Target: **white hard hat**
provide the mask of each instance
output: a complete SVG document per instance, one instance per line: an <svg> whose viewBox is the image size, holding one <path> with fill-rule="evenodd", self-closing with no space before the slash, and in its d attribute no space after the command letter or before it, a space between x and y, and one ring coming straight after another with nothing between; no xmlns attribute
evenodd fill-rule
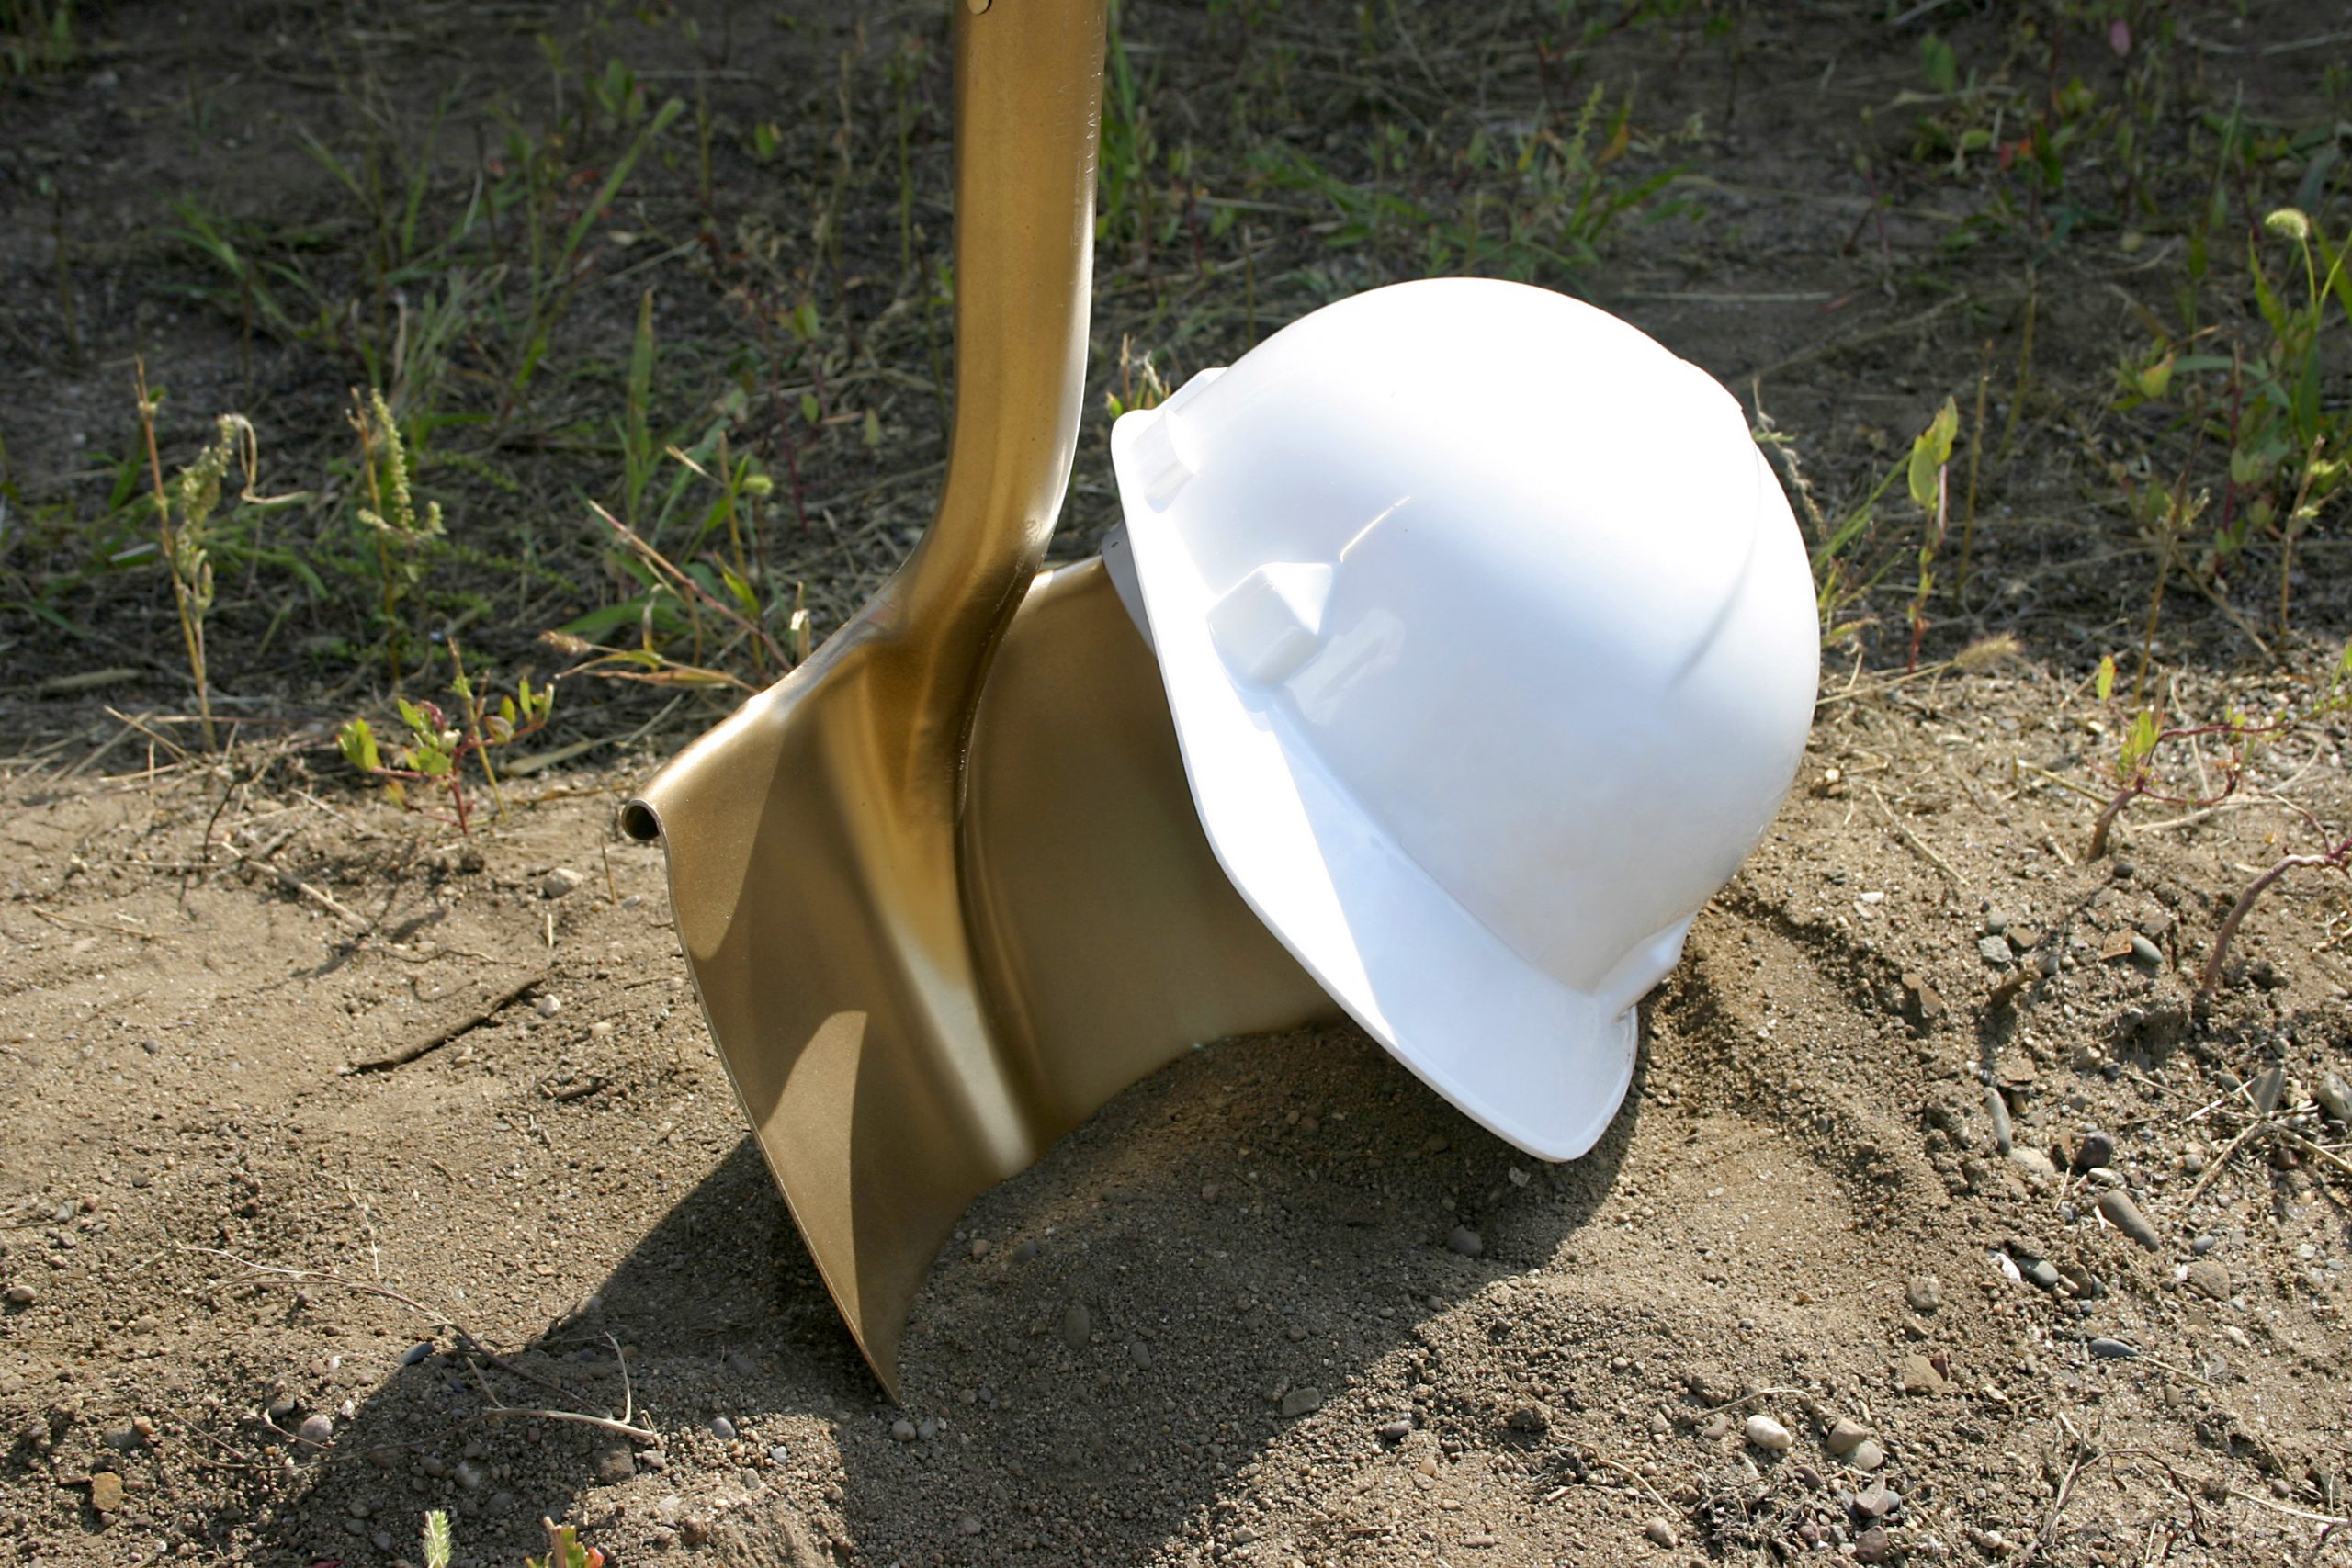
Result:
<svg viewBox="0 0 2352 1568"><path fill-rule="evenodd" d="M1125 414L1112 434L1132 566L1206 838L1241 896L1335 999L1408 1067L1464 1112L1532 1156L1565 1160L1589 1150L1612 1119L1633 1073L1638 999L1675 964L1693 917L1761 838L1799 763L1817 686L1818 640L1809 564L1787 502L1734 399L1713 379L1629 325L1566 296L1500 281L1447 278L1379 288L1314 311L1222 370L1203 370L1159 408Z"/></svg>

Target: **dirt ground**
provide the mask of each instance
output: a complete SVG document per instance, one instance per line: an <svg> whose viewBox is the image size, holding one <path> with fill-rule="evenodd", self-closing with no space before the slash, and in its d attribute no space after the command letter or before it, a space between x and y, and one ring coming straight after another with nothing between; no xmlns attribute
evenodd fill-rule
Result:
<svg viewBox="0 0 2352 1568"><path fill-rule="evenodd" d="M915 1303L894 1407L857 1358L741 1122L678 955L659 853L616 832L618 802L722 706L564 688L594 761L512 784L510 815L463 838L362 789L331 740L351 688L284 654L228 667L247 722L226 757L195 755L154 580L75 588L74 638L9 600L0 739L0 1560L63 1568L146 1562L415 1564L425 1511L449 1511L459 1564L514 1564L567 1519L612 1562L1742 1564L1833 1553L1859 1562L2319 1564L2352 1562L2352 1326L2346 1324L2352 975L2342 876L2290 874L2254 906L2208 998L2198 981L2237 892L2318 821L2352 816L2342 716L2287 734L2219 808L2133 805L2104 857L2086 853L2119 717L2091 689L2098 656L2137 650L2154 569L2103 468L2135 427L2068 422L2107 394L2151 256L2179 258L2178 235L2104 230L2037 255L1951 242L1984 212L1982 186L1917 186L1885 201L1856 147L1908 142L1910 112L1856 128L1917 84L1920 27L1864 6L1739 6L1736 46L1681 13L1600 39L1594 60L1644 80L1642 122L1684 169L1685 210L1616 249L1579 286L1720 376L1795 441L1825 506L1883 471L1948 392L1972 397L1987 342L1988 423L2024 431L1984 472L1976 595L1942 609L1911 676L1901 591L1880 599L1878 632L1832 648L1809 755L1768 840L1700 918L1682 964L1646 1001L1636 1091L1591 1156L1549 1168L1483 1134L1351 1029L1219 1043L1141 1083L971 1211ZM0 102L0 306L20 354L0 368L0 421L28 491L83 445L119 439L128 354L174 355L187 407L253 376L221 316L162 303L152 253L93 245L77 354L61 347L35 167L119 174L121 220L180 167L157 151L207 40L123 6L78 74ZM2254 641L2264 585L2165 600L2155 678L2169 713L2271 712L2329 667L2352 622L2341 542L2323 525L2303 546L2294 628ZM2322 6L2181 8L2180 72L2286 124L2346 113L2335 46L2267 53L2341 27ZM881 453L814 453L809 469L883 520L785 562L820 604L850 604L908 541L922 502L854 488L936 458L918 376ZM1473 96L1449 73L1517 35L1462 32L1423 4L1350 126ZM770 75L821 101L827 51L851 24L791 6L738 39L733 91ZM1270 313L1372 280L1314 233L1265 282ZM347 41L357 14L251 6L257 50L282 73L311 26ZM1089 425L1061 550L1082 551L1113 509L1100 431ZM280 410L311 408L334 371L266 343L262 377ZM1295 6L1269 39L1379 30L1396 8ZM1153 286L1106 260L1095 374ZM1186 28L1223 23L1135 5L1125 27L1182 77ZM627 333L635 284L584 302L582 329ZM256 129L250 178L321 178ZM1532 102L1539 69L1517 55L1484 113ZM1238 347L1221 318L1182 341L1188 368ZM2000 37L2002 11L1949 6L1955 39ZM438 51L475 42L438 7L416 8ZM128 661L96 695L57 677ZM536 631L531 593L497 617Z"/></svg>

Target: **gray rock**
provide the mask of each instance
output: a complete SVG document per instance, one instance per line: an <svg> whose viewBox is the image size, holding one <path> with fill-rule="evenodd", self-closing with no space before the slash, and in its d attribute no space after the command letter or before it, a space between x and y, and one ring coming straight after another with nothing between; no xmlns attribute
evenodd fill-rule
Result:
<svg viewBox="0 0 2352 1568"><path fill-rule="evenodd" d="M402 1367L415 1367L434 1355L435 1347L430 1340L415 1344L403 1353L401 1361Z"/></svg>
<svg viewBox="0 0 2352 1568"><path fill-rule="evenodd" d="M1893 1549L1888 1531L1883 1525L1873 1524L1857 1535L1854 1543L1853 1559L1857 1563L1874 1564L1886 1561Z"/></svg>
<svg viewBox="0 0 2352 1568"><path fill-rule="evenodd" d="M298 1439L305 1445L315 1448L323 1448L331 1440L333 1430L333 1420L323 1413L312 1413L301 1422L296 1433Z"/></svg>
<svg viewBox="0 0 2352 1568"><path fill-rule="evenodd" d="M893 1439L900 1443L912 1443L918 1439L918 1428L911 1419L901 1417L893 1422L890 1431Z"/></svg>
<svg viewBox="0 0 2352 1568"><path fill-rule="evenodd" d="M2267 1117L2277 1110L2281 1099L2285 1084L2284 1066L2274 1064L2257 1076L2249 1087L2248 1090L2259 1113Z"/></svg>
<svg viewBox="0 0 2352 1568"><path fill-rule="evenodd" d="M1283 1396L1280 1405L1281 1415L1286 1418L1296 1417L1319 1409L1323 1402L1323 1396L1319 1389L1311 1386L1292 1389Z"/></svg>
<svg viewBox="0 0 2352 1568"><path fill-rule="evenodd" d="M1679 1537L1671 1522L1663 1517L1654 1517L1645 1523L1644 1533L1646 1539L1658 1547L1672 1551L1678 1544Z"/></svg>
<svg viewBox="0 0 2352 1568"><path fill-rule="evenodd" d="M1466 1258L1479 1258L1483 1252L1483 1239L1477 1232L1465 1226L1456 1226L1448 1236L1447 1245L1451 1250Z"/></svg>
<svg viewBox="0 0 2352 1568"><path fill-rule="evenodd" d="M2322 1075L2314 1088L2314 1097L2324 1115L2340 1123L2352 1123L2352 1086L2342 1075L2331 1071Z"/></svg>
<svg viewBox="0 0 2352 1568"><path fill-rule="evenodd" d="M2004 936L2012 922L2012 918L2007 910L1996 908L1986 911L1980 928L1982 934L1988 936Z"/></svg>
<svg viewBox="0 0 2352 1568"><path fill-rule="evenodd" d="M2059 1286L2062 1277L2059 1269L2047 1259L2034 1258L2019 1264L2020 1274L2027 1281L2046 1292L2054 1292Z"/></svg>
<svg viewBox="0 0 2352 1568"><path fill-rule="evenodd" d="M2135 1242L2152 1251L2162 1250L2162 1240L2154 1227L2128 1193L2120 1188L2100 1194L2097 1203L2098 1213Z"/></svg>
<svg viewBox="0 0 2352 1568"><path fill-rule="evenodd" d="M1985 1093L1987 1112L1993 1127L1996 1150L2005 1156L2012 1154L2014 1147L2013 1129L2006 1099L1996 1087L1987 1087Z"/></svg>
<svg viewBox="0 0 2352 1568"><path fill-rule="evenodd" d="M598 1449L593 1459L594 1475L599 1484L615 1484L630 1479L637 1472L633 1452L626 1444L616 1443Z"/></svg>
<svg viewBox="0 0 2352 1568"><path fill-rule="evenodd" d="M769 1450L769 1457L772 1462L778 1466L784 1466L789 1462L789 1450L785 1444L774 1444Z"/></svg>
<svg viewBox="0 0 2352 1568"><path fill-rule="evenodd" d="M2087 1341L2087 1348L2095 1358L2105 1359L2135 1359L2141 1354L2137 1348L2126 1342L2105 1337L2096 1337Z"/></svg>
<svg viewBox="0 0 2352 1568"><path fill-rule="evenodd" d="M2112 1166L2115 1150L2113 1138L2104 1131L2092 1130L2086 1133L2075 1149L2071 1164L2074 1170L2078 1173Z"/></svg>
<svg viewBox="0 0 2352 1568"><path fill-rule="evenodd" d="M1061 1325L1061 1334L1066 1344L1073 1350L1084 1350L1091 1343L1092 1328L1090 1310L1083 1303L1073 1303L1066 1308Z"/></svg>
<svg viewBox="0 0 2352 1568"><path fill-rule="evenodd" d="M2185 1281L2198 1293L2212 1300L2228 1300L2233 1292L2233 1281L2227 1267L2213 1258L2200 1257L2188 1266Z"/></svg>
<svg viewBox="0 0 2352 1568"><path fill-rule="evenodd" d="M1825 1437L1825 1446L1833 1456L1843 1458L1854 1453L1869 1437L1869 1429L1850 1418L1841 1416L1833 1423Z"/></svg>
<svg viewBox="0 0 2352 1568"><path fill-rule="evenodd" d="M1900 1496L1882 1483L1875 1483L1852 1498L1851 1507L1854 1513L1862 1517L1875 1520L1885 1518L1901 1502Z"/></svg>
<svg viewBox="0 0 2352 1568"><path fill-rule="evenodd" d="M1376 1430L1376 1435L1382 1441L1389 1443L1400 1442L1413 1431L1413 1422L1409 1419L1396 1419L1383 1424Z"/></svg>
<svg viewBox="0 0 2352 1568"><path fill-rule="evenodd" d="M737 1427L730 1418L724 1415L712 1416L707 1427L713 1436L722 1441L733 1441L737 1437Z"/></svg>
<svg viewBox="0 0 2352 1568"><path fill-rule="evenodd" d="M585 882L582 874L565 868L549 871L542 880L539 889L542 897L548 899L560 899L577 890Z"/></svg>
<svg viewBox="0 0 2352 1568"><path fill-rule="evenodd" d="M1977 942L1978 951L1984 962L1995 968L2007 969L2012 964L2012 953L2006 938L1997 936L1985 936Z"/></svg>
<svg viewBox="0 0 2352 1568"><path fill-rule="evenodd" d="M2134 933L2132 939L2132 957L2134 963L2145 968L2154 969L2160 967L2163 961L2162 951L2145 936Z"/></svg>
<svg viewBox="0 0 2352 1568"><path fill-rule="evenodd" d="M1912 1278L1906 1284L1905 1291L1906 1301L1914 1311L1923 1314L1932 1314L1939 1309L1941 1303L1939 1280L1934 1275L1919 1275Z"/></svg>
<svg viewBox="0 0 2352 1568"><path fill-rule="evenodd" d="M1886 1456L1882 1445L1872 1438L1865 1438L1856 1446L1847 1461L1854 1468L1864 1472L1874 1472L1885 1463Z"/></svg>

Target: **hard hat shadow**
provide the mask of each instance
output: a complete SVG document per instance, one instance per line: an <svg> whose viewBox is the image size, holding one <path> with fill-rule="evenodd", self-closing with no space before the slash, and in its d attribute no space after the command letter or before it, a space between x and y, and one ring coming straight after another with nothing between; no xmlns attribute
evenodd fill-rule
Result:
<svg viewBox="0 0 2352 1568"><path fill-rule="evenodd" d="M1639 1092L1589 1157L1562 1167L1538 1165L1454 1111L1351 1025L1329 1025L1198 1049L1118 1096L1036 1164L974 1203L913 1302L901 1406L881 1397L750 1136L734 1145L639 1238L589 1300L507 1359L573 1393L588 1411L623 1406L614 1343L625 1347L637 1418L663 1436L662 1472L599 1485L596 1456L622 1440L595 1428L523 1416L483 1422L483 1384L448 1353L401 1369L373 1393L320 1466L319 1488L352 1490L401 1533L422 1508L447 1507L470 1561L512 1561L540 1545L539 1517L575 1520L611 1547L642 1528L704 1533L767 1562L820 1561L829 1536L854 1540L862 1559L956 1562L1029 1541L1059 1561L1109 1542L1114 1562L1197 1529L1243 1471L1302 1423L1340 1423L1356 1446L1378 1449L1377 1426L1412 1413L1413 1369L1430 1322L1553 1260L1609 1192L1639 1111ZM318 1547L289 1509L268 1535L288 1561ZM560 1403L549 1391L492 1370L491 1382L510 1404ZM456 1476L469 1454L488 1474L471 1488ZM989 1542L964 1536L966 1515L990 1520ZM1465 1228L1479 1238L1475 1258L1449 1245ZM724 1415L734 1441L710 1431Z"/></svg>

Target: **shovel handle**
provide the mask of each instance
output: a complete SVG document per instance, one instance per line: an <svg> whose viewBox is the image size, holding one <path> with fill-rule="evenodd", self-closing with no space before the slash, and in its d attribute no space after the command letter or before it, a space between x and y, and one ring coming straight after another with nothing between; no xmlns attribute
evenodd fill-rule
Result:
<svg viewBox="0 0 2352 1568"><path fill-rule="evenodd" d="M955 0L955 387L947 471L936 516L899 577L899 637L932 655L926 661L938 677L968 671L967 716L991 651L1041 563L1069 481L1080 419L1090 312L1096 162L1107 0Z"/></svg>

